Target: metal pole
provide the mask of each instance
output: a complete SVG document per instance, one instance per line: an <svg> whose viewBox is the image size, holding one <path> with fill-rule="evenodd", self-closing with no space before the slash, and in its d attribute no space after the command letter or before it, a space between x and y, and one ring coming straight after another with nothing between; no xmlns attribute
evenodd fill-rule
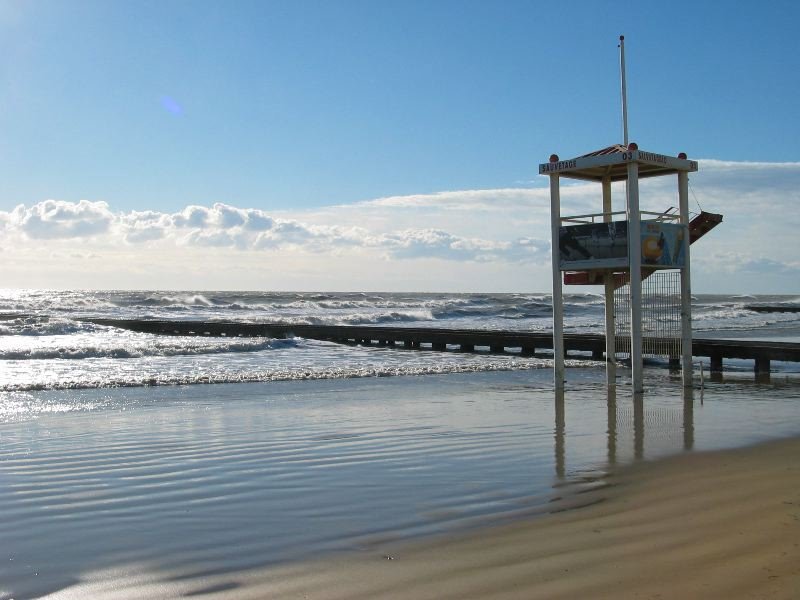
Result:
<svg viewBox="0 0 800 600"><path fill-rule="evenodd" d="M641 220L639 206L638 164L635 160L631 160L628 164L627 216L628 220L628 252L630 272L631 332L631 363L633 390L635 394L643 392L642 323L641 263Z"/></svg>
<svg viewBox="0 0 800 600"><path fill-rule="evenodd" d="M684 387L691 387L693 378L692 351L692 325L690 251L690 237L688 228L689 222L688 193L688 173L684 171L679 171L678 176L680 221L683 228L683 247L685 264L681 271L681 326L682 348L682 379Z"/></svg>
<svg viewBox="0 0 800 600"><path fill-rule="evenodd" d="M553 341L554 363L554 383L556 391L564 389L565 377L564 342L563 337L563 306L562 277L560 267L560 250L559 246L560 230L560 187L559 174L550 174L551 215L552 265L552 291L553 313Z"/></svg>
<svg viewBox="0 0 800 600"><path fill-rule="evenodd" d="M620 35L619 41L620 55L621 87L622 109L623 133L623 142L626 147L629 143L628 134L627 96L625 59L624 40L624 36Z"/></svg>
<svg viewBox="0 0 800 600"><path fill-rule="evenodd" d="M604 288L605 296L604 300L605 308L605 343L606 365L607 385L611 386L616 384L615 341L614 286L614 275L612 271L608 271L605 275L604 280ZM602 184L604 222L611 222L612 218L611 181L610 177L604 177Z"/></svg>

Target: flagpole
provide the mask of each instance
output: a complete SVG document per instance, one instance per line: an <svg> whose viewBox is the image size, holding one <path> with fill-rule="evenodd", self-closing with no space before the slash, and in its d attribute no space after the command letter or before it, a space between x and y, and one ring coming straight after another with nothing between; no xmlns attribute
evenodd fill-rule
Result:
<svg viewBox="0 0 800 600"><path fill-rule="evenodd" d="M621 87L622 107L623 135L623 141L626 148L629 142L628 133L627 97L626 77L625 60L624 35L620 35L619 41L620 55Z"/></svg>

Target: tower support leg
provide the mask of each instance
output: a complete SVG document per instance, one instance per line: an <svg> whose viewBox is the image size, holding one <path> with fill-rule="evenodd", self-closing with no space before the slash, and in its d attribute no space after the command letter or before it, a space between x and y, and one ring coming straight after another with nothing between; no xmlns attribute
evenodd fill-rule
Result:
<svg viewBox="0 0 800 600"><path fill-rule="evenodd" d="M633 391L637 393L643 393L642 318L641 254L641 218L639 204L638 162L632 161L628 163L627 200L628 234L628 252L630 269L631 331L631 363Z"/></svg>
<svg viewBox="0 0 800 600"><path fill-rule="evenodd" d="M683 228L683 248L685 264L681 271L681 324L682 356L682 379L684 387L691 387L693 383L692 348L691 272L690 267L690 237L688 228L689 222L688 195L688 173L681 171L678 175L679 199L679 207L681 224Z"/></svg>
<svg viewBox="0 0 800 600"><path fill-rule="evenodd" d="M559 174L550 174L551 218L551 231L552 249L551 253L552 267L553 334L554 386L557 391L564 389L565 377L564 342L563 329L563 302L562 279L560 267L560 251L559 247L560 229L560 187Z"/></svg>
<svg viewBox="0 0 800 600"><path fill-rule="evenodd" d="M614 306L614 277L613 272L609 271L604 278L605 331L605 349L607 386L616 385L616 364L615 360L616 340ZM611 181L610 177L605 177L602 183L603 201L603 219L607 224L612 218Z"/></svg>

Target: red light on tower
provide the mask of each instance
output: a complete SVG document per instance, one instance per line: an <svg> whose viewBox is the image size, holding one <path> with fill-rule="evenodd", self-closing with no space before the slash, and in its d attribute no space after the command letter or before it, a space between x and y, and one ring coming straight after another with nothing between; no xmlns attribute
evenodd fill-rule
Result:
<svg viewBox="0 0 800 600"><path fill-rule="evenodd" d="M678 154L678 158L684 160L688 159L687 158L687 154L685 152L681 152Z"/></svg>
<svg viewBox="0 0 800 600"><path fill-rule="evenodd" d="M551 154L549 158L549 162L551 163L558 162L559 160L559 158L557 154Z"/></svg>
<svg viewBox="0 0 800 600"><path fill-rule="evenodd" d="M638 150L638 146L635 142L631 142L630 144L629 142L627 149L631 152Z"/></svg>

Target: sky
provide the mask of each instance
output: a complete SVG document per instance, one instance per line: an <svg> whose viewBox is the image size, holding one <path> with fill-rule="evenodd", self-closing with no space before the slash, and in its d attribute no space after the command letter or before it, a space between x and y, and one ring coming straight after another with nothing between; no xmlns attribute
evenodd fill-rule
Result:
<svg viewBox="0 0 800 600"><path fill-rule="evenodd" d="M0 0L0 287L118 289L543 292L551 290L548 180L537 169L552 153L571 158L622 141L618 37L625 34L630 139L644 149L671 155L684 151L701 166L691 177L691 209L724 213L724 223L692 248L693 291L700 293L800 293L800 152L796 100L800 95L800 4L780 1L736 7L728 2L611 2L289 1L273 2ZM564 183L562 215L602 211L599 185ZM677 204L676 181L664 178L643 185L642 208L661 210ZM624 207L624 189L614 189L615 210Z"/></svg>

